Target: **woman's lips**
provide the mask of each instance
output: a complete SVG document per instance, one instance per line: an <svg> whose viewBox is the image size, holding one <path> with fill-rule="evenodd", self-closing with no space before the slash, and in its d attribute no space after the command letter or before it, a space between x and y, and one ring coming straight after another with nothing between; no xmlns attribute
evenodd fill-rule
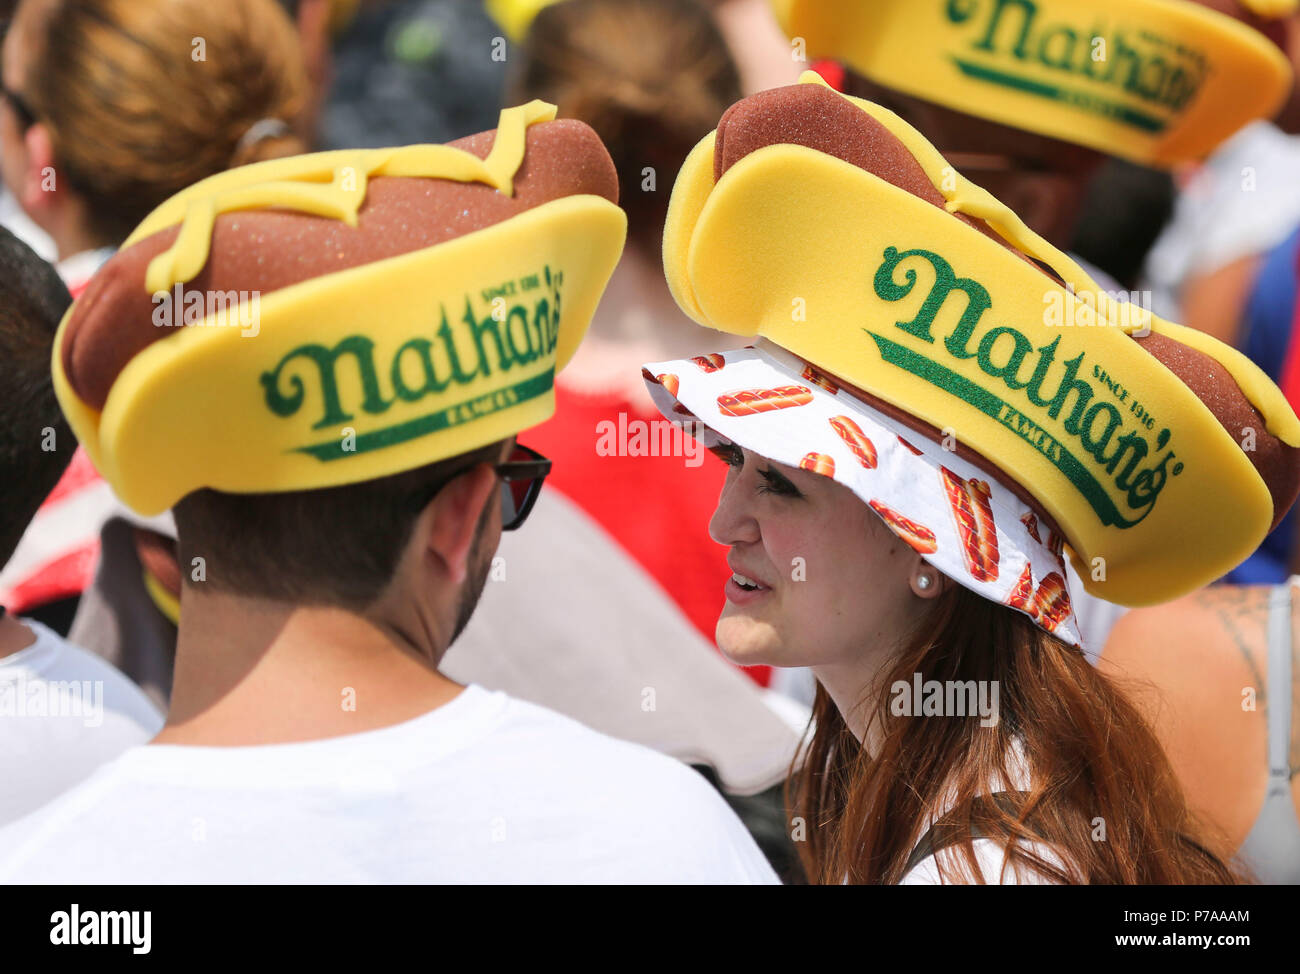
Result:
<svg viewBox="0 0 1300 974"><path fill-rule="evenodd" d="M725 594L730 603L740 606L750 604L770 594L771 588L754 579L739 572L734 572L725 584Z"/></svg>

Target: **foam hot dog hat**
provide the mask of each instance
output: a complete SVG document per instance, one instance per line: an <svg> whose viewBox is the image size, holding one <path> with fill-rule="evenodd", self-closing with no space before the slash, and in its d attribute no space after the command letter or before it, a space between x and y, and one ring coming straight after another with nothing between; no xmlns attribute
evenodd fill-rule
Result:
<svg viewBox="0 0 1300 974"><path fill-rule="evenodd" d="M807 56L841 59L863 75L889 87L953 109L1153 166L1169 166L1201 159L1250 120L1272 117L1292 88L1292 69L1276 43L1242 22L1188 0L786 0L772 0L776 15L787 35L804 40ZM1270 29L1264 19L1293 11L1295 0L1254 0L1249 5L1260 27Z"/></svg>
<svg viewBox="0 0 1300 974"><path fill-rule="evenodd" d="M512 42L518 43L525 37L532 22L543 9L554 4L558 0L486 0L484 5L487 12L506 32Z"/></svg>
<svg viewBox="0 0 1300 974"><path fill-rule="evenodd" d="M158 206L99 271L58 327L53 356L54 384L64 412L95 465L129 506L146 515L158 513L198 487L250 494L325 487L373 479L473 450L545 420L554 410L553 377L573 355L621 252L626 229L612 160L592 129L575 120L555 120L555 106L538 101L502 112L498 128L447 144L327 152L257 163L205 179Z"/></svg>
<svg viewBox="0 0 1300 974"><path fill-rule="evenodd" d="M707 327L761 340L756 346L710 357L645 366L651 392L666 417L702 426L778 462L826 473L851 488L936 567L982 594L1022 609L1072 639L1064 589L1063 549L1092 594L1127 606L1162 602L1210 582L1245 558L1286 511L1300 487L1300 422L1277 387L1244 356L1221 343L1101 293L1075 263L1025 227L1006 207L956 173L919 133L880 106L837 94L810 71L802 84L763 92L735 104L687 158L673 190L664 239L664 264L672 294L686 313Z"/></svg>

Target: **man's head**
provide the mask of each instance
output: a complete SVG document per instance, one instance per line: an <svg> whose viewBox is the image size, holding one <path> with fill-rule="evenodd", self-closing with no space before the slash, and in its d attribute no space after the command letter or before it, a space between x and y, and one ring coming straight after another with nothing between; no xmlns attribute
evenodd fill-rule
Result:
<svg viewBox="0 0 1300 974"><path fill-rule="evenodd" d="M447 648L468 621L481 594L502 529L497 467L511 451L512 439L409 471L348 486L271 494L239 495L204 489L186 496L174 509L179 538L183 585L191 591L210 591L301 606L333 607L389 619L417 617L455 623L434 639L439 653Z"/></svg>
<svg viewBox="0 0 1300 974"><path fill-rule="evenodd" d="M0 227L0 568L6 563L35 512L61 476L77 445L60 411L51 381L50 358L56 328L71 299L55 270L8 231Z"/></svg>
<svg viewBox="0 0 1300 974"><path fill-rule="evenodd" d="M156 209L92 278L60 329L52 359L55 387L70 423L122 501L146 517L174 507L182 555L180 567L190 604L206 590L288 606L330 606L365 615L440 653L476 598L506 512L517 522L550 464L540 457L506 456L515 434L551 417L554 377L574 353L621 252L626 230L613 163L594 131L580 122L554 119L555 107L536 101L502 111L498 128L447 144L318 153L236 169L191 186Z"/></svg>

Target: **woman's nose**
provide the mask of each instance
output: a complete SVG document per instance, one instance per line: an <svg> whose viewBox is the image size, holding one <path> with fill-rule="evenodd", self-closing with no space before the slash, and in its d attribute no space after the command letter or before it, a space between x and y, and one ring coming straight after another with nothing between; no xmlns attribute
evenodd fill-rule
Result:
<svg viewBox="0 0 1300 974"><path fill-rule="evenodd" d="M709 522L709 534L716 543L725 546L757 541L760 536L758 523L750 506L755 494L752 484L747 483L756 475L750 464L746 464L742 469L732 469L724 482L715 511Z"/></svg>

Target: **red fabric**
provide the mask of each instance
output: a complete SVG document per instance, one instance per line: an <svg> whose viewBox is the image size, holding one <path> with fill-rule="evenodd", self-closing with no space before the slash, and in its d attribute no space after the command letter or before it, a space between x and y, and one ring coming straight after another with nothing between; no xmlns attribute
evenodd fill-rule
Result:
<svg viewBox="0 0 1300 974"><path fill-rule="evenodd" d="M640 422L656 435L644 437L649 442L662 444L661 424L668 422L657 413L642 413L620 397L579 395L556 385L557 411L551 420L520 435L520 441L554 460L547 488L558 488L595 520L666 590L701 633L712 643L717 620L724 604L723 586L731 571L726 564L726 549L712 541L707 531L727 471L724 465L706 452L700 466L688 466L682 456L628 456L626 447L635 443L632 436L620 443L616 455L602 456L598 451L601 423L608 420L618 430L620 413L626 413L625 428L634 435ZM744 671L763 687L769 685L770 667L748 667Z"/></svg>
<svg viewBox="0 0 1300 974"><path fill-rule="evenodd" d="M68 468L39 509L27 530L43 537L62 553L28 571L0 592L0 601L16 614L58 600L81 595L93 581L98 562L100 520L91 518L80 524L68 525L66 516L60 516L60 507L66 503L75 503L83 492L95 488L102 480L82 447L78 446Z"/></svg>
<svg viewBox="0 0 1300 974"><path fill-rule="evenodd" d="M43 565L27 578L12 587L6 596L5 605L13 614L17 615L58 600L81 595L93 580L101 546L97 538L72 551Z"/></svg>
<svg viewBox="0 0 1300 974"><path fill-rule="evenodd" d="M61 478L41 506L47 508L87 487L97 484L102 479L82 447L78 446L70 463Z"/></svg>
<svg viewBox="0 0 1300 974"><path fill-rule="evenodd" d="M828 85L840 92L845 91L846 71L843 65L836 61L830 60L821 60L813 63L811 69L819 74Z"/></svg>

